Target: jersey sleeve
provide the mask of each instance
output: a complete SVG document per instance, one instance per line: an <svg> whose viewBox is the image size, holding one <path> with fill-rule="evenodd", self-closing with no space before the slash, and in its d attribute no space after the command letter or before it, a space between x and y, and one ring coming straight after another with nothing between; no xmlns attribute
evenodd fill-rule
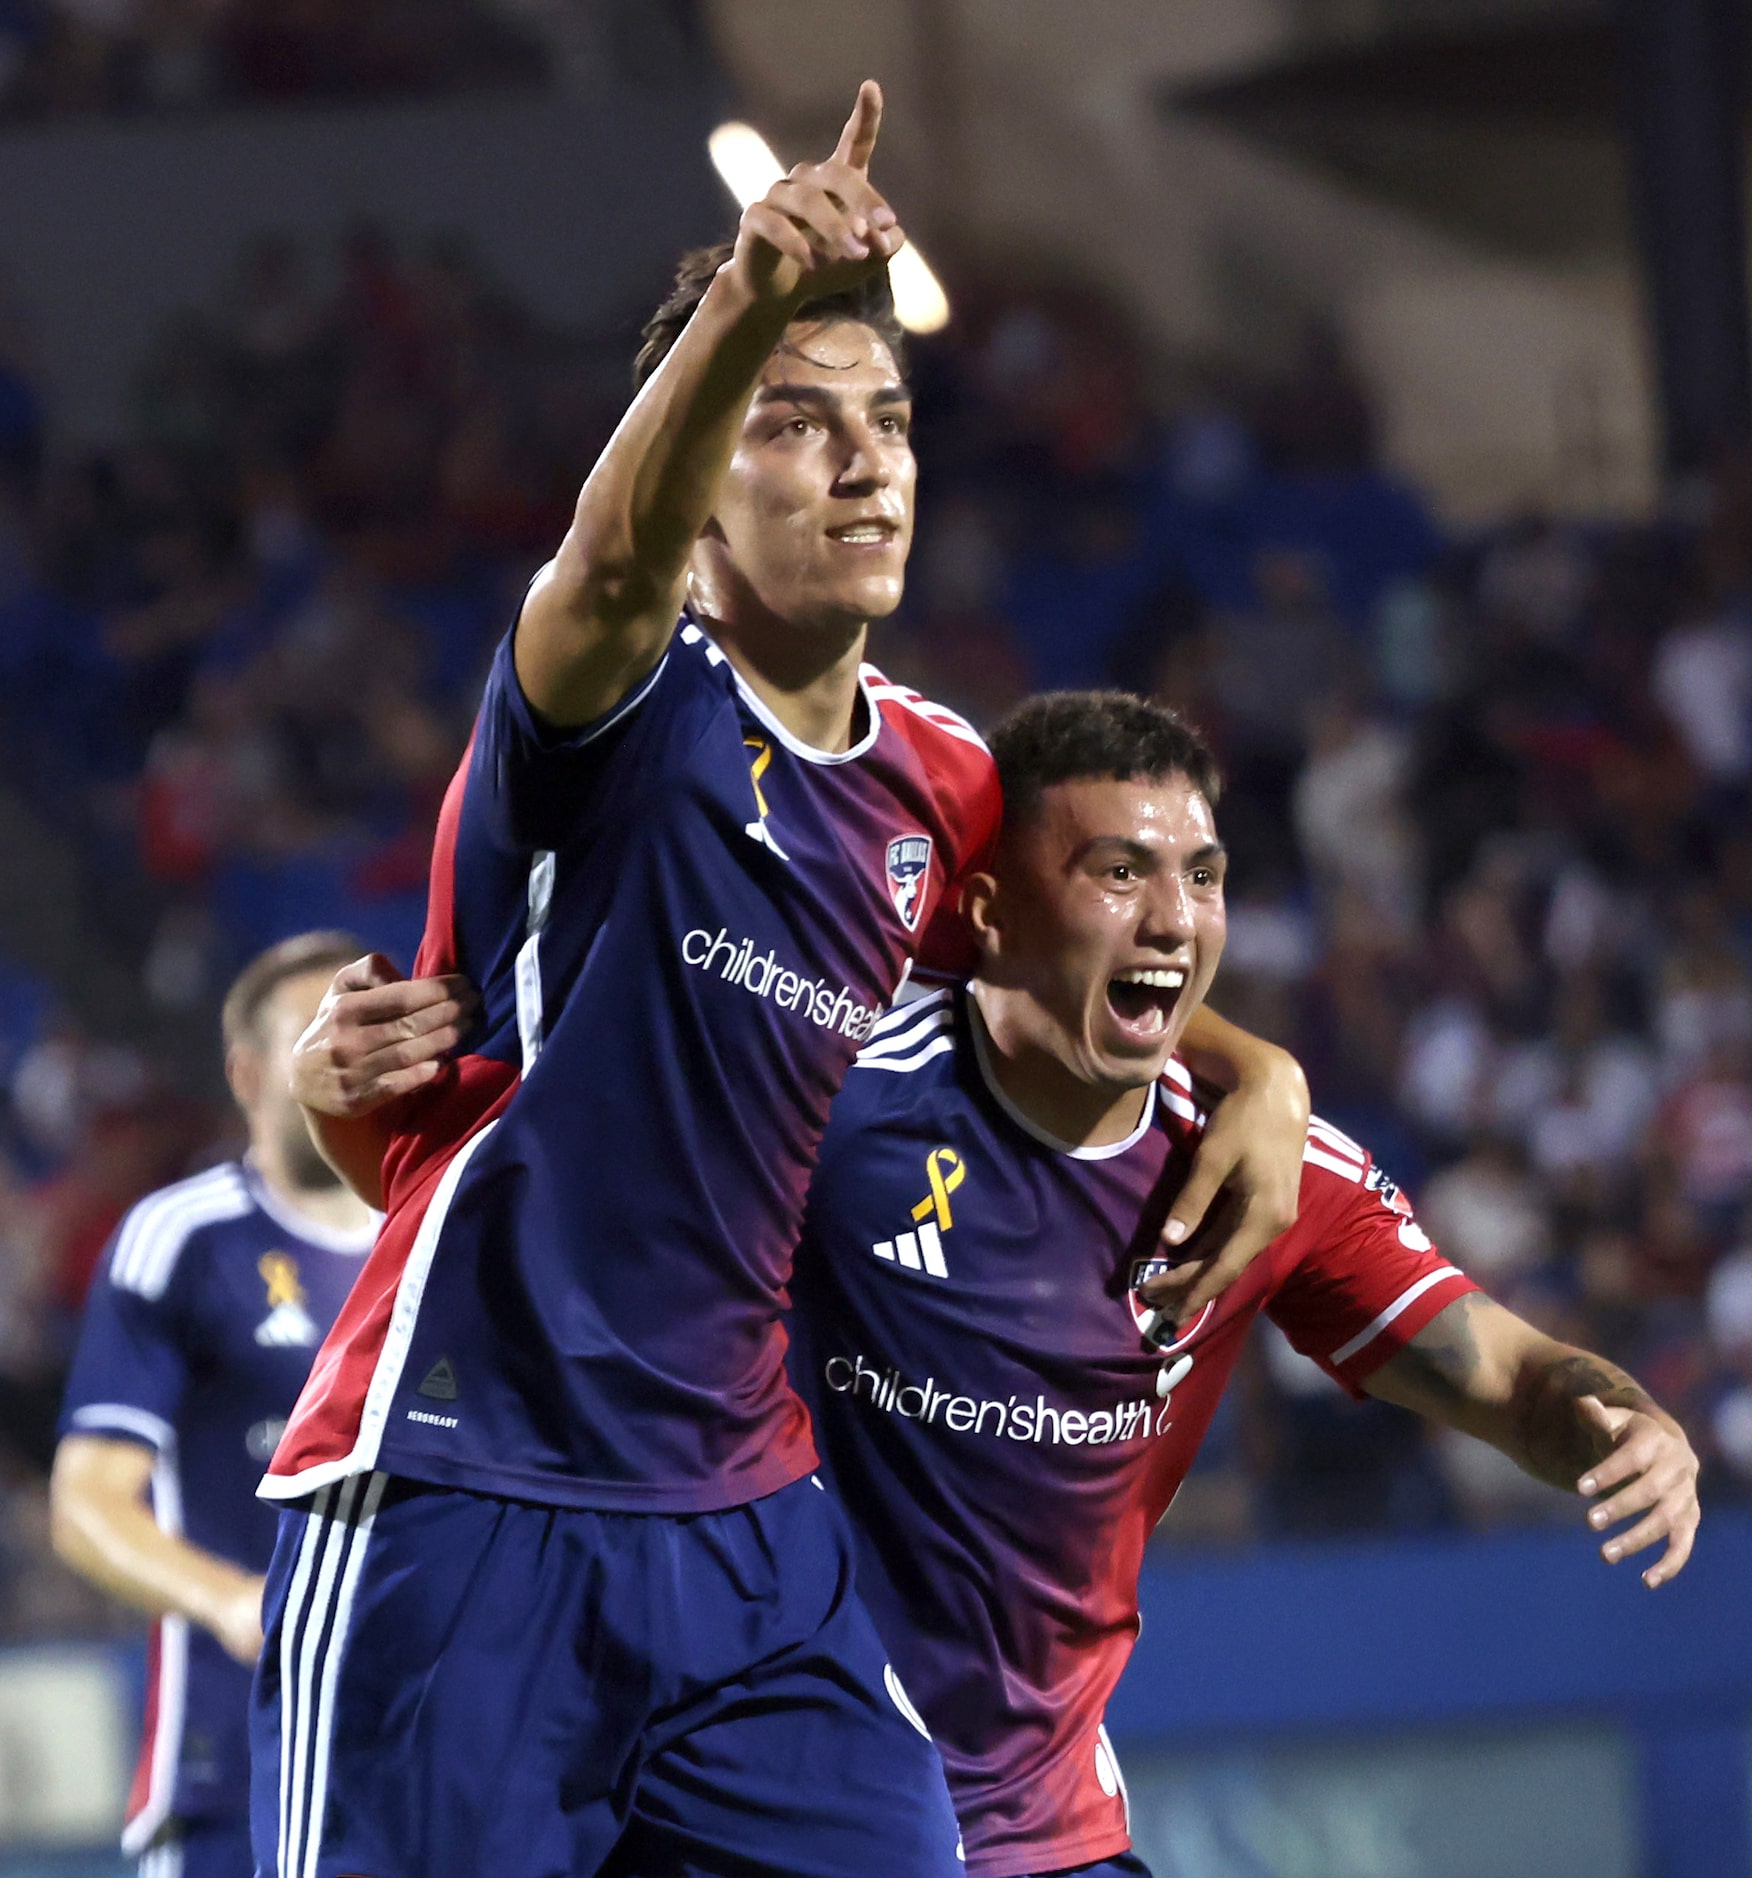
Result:
<svg viewBox="0 0 1752 1878"><path fill-rule="evenodd" d="M179 1255L177 1277L158 1289L149 1273L137 1279L127 1270L118 1278L115 1262L120 1232L105 1253L87 1299L60 1419L60 1432L132 1439L162 1452L174 1443L177 1419L189 1381L191 1351L183 1301L187 1291L180 1278L188 1253Z"/></svg>
<svg viewBox="0 0 1752 1878"><path fill-rule="evenodd" d="M688 689L686 679L702 661L678 658L675 637L659 662L612 709L585 726L561 728L544 723L525 695L514 667L515 628L502 639L491 665L471 747L467 788L472 810L482 814L497 846L516 854L563 847L589 800L627 777L631 766L615 761L631 739L649 740L677 712Z"/></svg>
<svg viewBox="0 0 1752 1878"><path fill-rule="evenodd" d="M1286 1267L1266 1310L1297 1350L1318 1363L1355 1397L1364 1395L1363 1382L1447 1306L1478 1287L1440 1254L1417 1222L1408 1200L1359 1145L1316 1119L1305 1156L1300 1218L1277 1250Z"/></svg>
<svg viewBox="0 0 1752 1878"><path fill-rule="evenodd" d="M1001 797L995 765L982 742L976 746L953 747L945 775L944 808L955 834L955 852L947 856L942 887L924 925L917 958L917 974L928 980L940 982L970 976L977 963L977 949L960 905L962 888L970 876L991 866L1001 822Z"/></svg>

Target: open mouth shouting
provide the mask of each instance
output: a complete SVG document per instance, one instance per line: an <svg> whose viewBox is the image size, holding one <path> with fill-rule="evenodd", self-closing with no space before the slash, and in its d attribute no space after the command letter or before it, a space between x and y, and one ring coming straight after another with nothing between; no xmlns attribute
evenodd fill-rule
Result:
<svg viewBox="0 0 1752 1878"><path fill-rule="evenodd" d="M1124 1037L1145 1048L1159 1042L1168 1030L1172 1015L1189 975L1184 967L1133 967L1110 977L1105 991L1108 1009Z"/></svg>

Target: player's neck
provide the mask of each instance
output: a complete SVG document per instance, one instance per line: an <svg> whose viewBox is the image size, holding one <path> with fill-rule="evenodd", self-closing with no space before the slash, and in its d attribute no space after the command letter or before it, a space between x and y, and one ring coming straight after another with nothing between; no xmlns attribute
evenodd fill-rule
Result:
<svg viewBox="0 0 1752 1878"><path fill-rule="evenodd" d="M253 1140L249 1157L254 1172L279 1207L333 1236L362 1236L371 1226L372 1212L342 1183L317 1188L301 1184L292 1178L276 1142Z"/></svg>
<svg viewBox="0 0 1752 1878"><path fill-rule="evenodd" d="M1068 1150L1110 1147L1125 1141L1140 1127L1149 1098L1149 1087L1116 1088L1080 1077L1054 1050L1025 995L975 980L971 988L971 1018L985 1073L1007 1102L1032 1128Z"/></svg>
<svg viewBox="0 0 1752 1878"><path fill-rule="evenodd" d="M701 620L746 686L793 739L824 754L840 754L851 748L867 731L859 680L867 630L861 623L836 630L805 631L776 620L731 621Z"/></svg>

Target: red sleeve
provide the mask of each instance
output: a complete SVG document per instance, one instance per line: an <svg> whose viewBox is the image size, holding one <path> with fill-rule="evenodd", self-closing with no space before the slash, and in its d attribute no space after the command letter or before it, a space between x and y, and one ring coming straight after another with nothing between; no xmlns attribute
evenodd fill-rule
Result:
<svg viewBox="0 0 1752 1878"><path fill-rule="evenodd" d="M916 751L931 793L941 837L940 860L932 869L931 894L921 923L915 974L931 978L960 978L969 974L977 961L972 940L960 912L960 893L967 876L990 865L1001 820L1001 797L995 765L980 735L959 715L877 675L872 694L895 706L889 719Z"/></svg>
<svg viewBox="0 0 1752 1878"><path fill-rule="evenodd" d="M1361 1146L1317 1118L1311 1124L1303 1174L1300 1218L1277 1248L1283 1274L1266 1309L1297 1350L1318 1362L1354 1396L1363 1396L1362 1382L1453 1301L1479 1288L1440 1254L1416 1221L1410 1203Z"/></svg>

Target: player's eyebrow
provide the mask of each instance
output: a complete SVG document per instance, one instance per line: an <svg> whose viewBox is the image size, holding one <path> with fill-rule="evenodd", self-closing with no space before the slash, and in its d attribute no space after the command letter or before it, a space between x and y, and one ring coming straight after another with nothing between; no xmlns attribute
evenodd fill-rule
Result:
<svg viewBox="0 0 1752 1878"><path fill-rule="evenodd" d="M1093 836L1078 852L1078 860L1086 860L1100 853L1112 851L1131 861L1161 864L1167 857L1161 847L1118 835ZM1180 861L1182 867L1206 866L1227 858L1227 848L1219 840L1204 844Z"/></svg>
<svg viewBox="0 0 1752 1878"><path fill-rule="evenodd" d="M788 402L807 408L835 408L846 402L846 394L836 388L786 381L762 384L756 391L754 402L758 404ZM884 385L873 392L867 401L871 409L910 404L913 396L905 385Z"/></svg>

